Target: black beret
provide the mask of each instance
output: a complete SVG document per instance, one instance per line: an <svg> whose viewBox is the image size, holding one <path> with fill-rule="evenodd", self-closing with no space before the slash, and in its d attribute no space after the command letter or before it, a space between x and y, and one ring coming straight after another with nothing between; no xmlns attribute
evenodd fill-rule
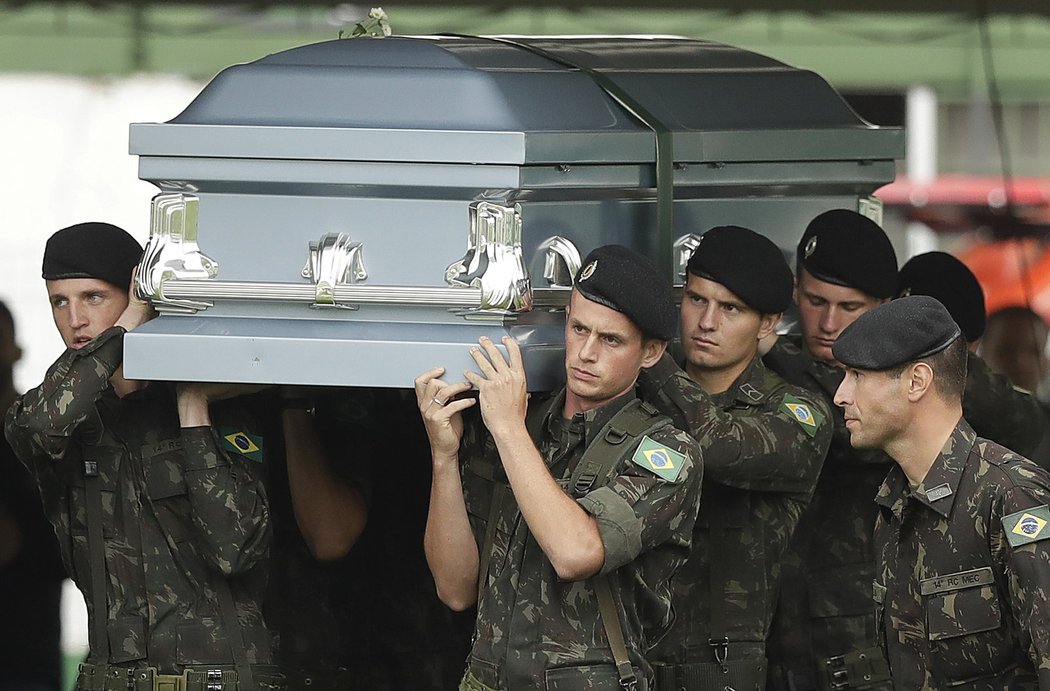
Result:
<svg viewBox="0 0 1050 691"><path fill-rule="evenodd" d="M764 236L744 227L734 226L719 226L710 229L702 236L687 265L688 273L717 282L737 296L750 307L764 314L782 313L791 303L793 287L792 273L777 245Z"/></svg>
<svg viewBox="0 0 1050 691"><path fill-rule="evenodd" d="M842 332L832 347L833 356L844 365L855 369L881 371L924 358L942 351L961 336L961 330L944 306L935 298L928 296L908 296L879 305L860 316Z"/></svg>
<svg viewBox="0 0 1050 691"><path fill-rule="evenodd" d="M968 343L975 341L983 335L986 321L985 298L981 285L968 267L952 255L944 252L935 251L918 255L910 259L900 270L898 296L919 295L932 296L943 304L961 329Z"/></svg>
<svg viewBox="0 0 1050 691"><path fill-rule="evenodd" d="M647 337L670 340L674 337L677 327L677 312L670 283L648 258L620 245L607 245L592 250L584 260L575 282L576 289L586 298L622 313L630 319Z"/></svg>
<svg viewBox="0 0 1050 691"><path fill-rule="evenodd" d="M859 290L875 298L890 298L897 294L897 260L891 243L883 230L872 220L856 212L844 209L837 209L821 213L809 223L797 247L797 260L800 266L817 279Z"/></svg>
<svg viewBox="0 0 1050 691"><path fill-rule="evenodd" d="M55 280L75 278L91 278L103 280L126 291L129 287L132 271L141 258L143 250L137 241L123 229L111 224L100 222L86 222L67 227L55 232L46 243L42 266L42 277L47 280Z"/></svg>

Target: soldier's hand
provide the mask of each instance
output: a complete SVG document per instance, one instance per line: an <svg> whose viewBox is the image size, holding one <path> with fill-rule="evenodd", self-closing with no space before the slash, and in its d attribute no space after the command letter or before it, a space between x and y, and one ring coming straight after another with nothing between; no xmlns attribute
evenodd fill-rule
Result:
<svg viewBox="0 0 1050 691"><path fill-rule="evenodd" d="M439 379L445 372L444 368L435 368L424 373L417 377L414 383L417 402L430 442L434 462L457 456L463 430L462 411L474 405L475 398L456 398L472 389L469 382L450 384Z"/></svg>
<svg viewBox="0 0 1050 691"><path fill-rule="evenodd" d="M136 285L138 267L136 266L132 271L128 292L128 305L118 319L115 324L120 326L129 331L154 318L157 314L151 303L139 296Z"/></svg>
<svg viewBox="0 0 1050 691"><path fill-rule="evenodd" d="M211 383L185 382L177 384L177 406L179 414L181 427L207 426L211 424L208 406L210 402L227 399L258 392L269 387L271 385L254 385L217 382Z"/></svg>
<svg viewBox="0 0 1050 691"><path fill-rule="evenodd" d="M512 337L506 336L501 340L509 355L506 360L495 344L485 336L479 339L480 348L473 348L470 353L482 374L466 371L464 376L478 389L481 412L486 426L494 436L523 425L527 408L528 395L525 372L519 347Z"/></svg>

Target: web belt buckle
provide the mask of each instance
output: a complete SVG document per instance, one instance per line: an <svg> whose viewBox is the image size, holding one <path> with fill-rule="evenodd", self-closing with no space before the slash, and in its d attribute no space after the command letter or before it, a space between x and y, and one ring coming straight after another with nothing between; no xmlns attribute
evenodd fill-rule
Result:
<svg viewBox="0 0 1050 691"><path fill-rule="evenodd" d="M844 655L838 655L826 659L825 664L827 668L829 676L829 687L836 690L849 688L850 684L848 672Z"/></svg>
<svg viewBox="0 0 1050 691"><path fill-rule="evenodd" d="M205 682L204 687L205 691L222 691L222 671L213 669L205 671Z"/></svg>
<svg viewBox="0 0 1050 691"><path fill-rule="evenodd" d="M865 648L829 658L824 661L829 673L829 685L831 689L866 688L874 684L890 680L888 667L879 648Z"/></svg>

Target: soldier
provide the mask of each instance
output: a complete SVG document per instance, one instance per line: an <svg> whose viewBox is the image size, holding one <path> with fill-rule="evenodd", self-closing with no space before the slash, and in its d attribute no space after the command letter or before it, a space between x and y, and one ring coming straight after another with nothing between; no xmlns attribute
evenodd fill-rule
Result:
<svg viewBox="0 0 1050 691"><path fill-rule="evenodd" d="M838 688L887 688L888 672L873 635L874 623L869 601L874 562L871 541L874 519L871 497L893 462L883 452L851 449L841 415L832 414L833 436L811 504L800 521L782 573L782 590L768 645L771 688L795 691ZM897 264L893 248L883 230L870 219L848 210L832 210L814 217L798 244L795 297L800 313L801 341L773 336L764 343L776 339L764 359L767 365L790 382L821 394L829 405L844 373L834 360L832 347L842 330L862 314L893 297L897 289Z"/></svg>
<svg viewBox="0 0 1050 691"><path fill-rule="evenodd" d="M913 257L900 270L899 295L928 295L940 301L959 325L968 344L966 388L963 401L964 415L979 435L1021 453L1046 468L1050 468L1050 438L1046 435L1043 409L1035 396L1014 387L1007 377L997 374L984 359L975 354L986 325L984 293L975 276L964 264L951 255L943 252L930 252ZM1014 353L1011 360L1015 362L1021 359Z"/></svg>
<svg viewBox="0 0 1050 691"><path fill-rule="evenodd" d="M114 689L197 691L213 688L247 690L280 688L280 679L261 663L269 663L271 642L260 607L270 529L266 497L260 476L267 445L248 410L212 402L233 392L230 386L185 384L175 387L127 380L122 373L122 335L150 319L153 310L128 287L142 249L124 230L105 223L82 223L56 232L47 242L42 266L54 319L66 347L39 386L20 397L7 414L5 431L8 441L35 478L48 517L56 530L65 567L85 596L89 615L90 651L75 688L87 691Z"/></svg>
<svg viewBox="0 0 1050 691"><path fill-rule="evenodd" d="M288 468L276 458L268 476L274 531L266 620L279 636L279 659L291 691L400 691L404 689L451 689L458 683L474 623L471 614L452 612L438 600L423 551L423 537L430 486L430 454L426 434L416 408L414 392L389 389L287 388L281 402ZM391 440L397 440L398 472L379 472L373 460L388 456Z"/></svg>
<svg viewBox="0 0 1050 691"><path fill-rule="evenodd" d="M726 225L708 230L690 259L681 307L681 340L685 355L684 374L668 355L639 378L647 398L694 436L704 451L705 467L701 506L694 530L691 557L675 577L673 591L676 620L671 630L649 654L656 670L658 689L695 691L732 689L761 691L766 685L765 642L778 593L781 558L815 486L831 437L830 409L820 396L789 384L764 366L757 353L759 340L771 333L792 300L792 274L776 244L749 229Z"/></svg>
<svg viewBox="0 0 1050 691"><path fill-rule="evenodd" d="M546 400L528 405L521 355L513 339L503 339L509 362L488 338L470 352L482 374L467 372L468 383L448 384L440 380L443 368L428 371L416 379L417 401L427 427L434 470L425 546L440 598L455 610L478 604L475 641L460 689L651 689L654 681L644 652L668 630L671 620L669 580L687 556L699 501L702 470L697 444L634 394L639 371L656 363L675 331L675 312L670 287L648 260L625 248L613 245L596 249L584 259L566 313L566 388ZM476 405L485 427L464 424L463 411ZM479 398L462 398L474 385Z"/></svg>
<svg viewBox="0 0 1050 691"><path fill-rule="evenodd" d="M877 494L878 516L874 538L877 561L873 590L880 638L891 668L894 688L902 690L955 688L1020 689L1050 688L1050 518L1050 474L1023 457L977 435L963 417L962 394L966 379L966 346L959 327L940 303L927 296L905 297L867 313L846 329L833 348L834 355L848 369L834 401L842 407L853 446L882 449L896 461Z"/></svg>
<svg viewBox="0 0 1050 691"><path fill-rule="evenodd" d="M368 648L365 606L369 596L355 581L360 565L347 557L361 536L369 516L367 460L375 455L370 392L330 389L323 391L285 386L279 401L285 454L273 454L268 476L268 488L273 526L273 545L264 614L277 637L277 658L290 691L347 691L368 686L358 684L362 670L351 669L350 656Z"/></svg>

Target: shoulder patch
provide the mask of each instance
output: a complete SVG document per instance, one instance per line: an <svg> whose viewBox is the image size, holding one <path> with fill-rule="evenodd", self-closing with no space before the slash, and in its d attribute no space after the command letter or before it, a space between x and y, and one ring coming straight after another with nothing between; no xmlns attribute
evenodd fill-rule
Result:
<svg viewBox="0 0 1050 691"><path fill-rule="evenodd" d="M1005 535L1010 545L1015 548L1030 543L1050 538L1050 528L1047 527L1050 522L1050 507L1044 504L1005 516L1001 519Z"/></svg>
<svg viewBox="0 0 1050 691"><path fill-rule="evenodd" d="M230 428L223 428L220 432L222 448L227 451L231 451L256 462L263 462L263 452L264 444L262 436L251 435L246 432Z"/></svg>
<svg viewBox="0 0 1050 691"><path fill-rule="evenodd" d="M780 409L787 413L793 419L798 423L809 436L814 436L824 420L823 414L812 405L791 395L785 395Z"/></svg>
<svg viewBox="0 0 1050 691"><path fill-rule="evenodd" d="M670 482L676 482L687 458L682 454L655 441L646 435L642 439L633 456L632 461L643 468Z"/></svg>

